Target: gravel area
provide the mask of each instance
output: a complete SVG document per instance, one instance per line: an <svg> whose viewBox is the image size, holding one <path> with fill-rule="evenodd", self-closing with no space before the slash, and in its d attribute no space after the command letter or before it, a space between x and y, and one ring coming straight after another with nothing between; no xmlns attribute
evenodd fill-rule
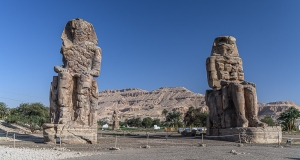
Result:
<svg viewBox="0 0 300 160"><path fill-rule="evenodd" d="M51 148L53 149L38 148L32 149L34 148L12 148L1 146L0 147L0 159L3 160L47 160L64 159L72 157L79 157L86 156L95 155L88 152L83 152L85 153L71 151L65 148Z"/></svg>
<svg viewBox="0 0 300 160"><path fill-rule="evenodd" d="M115 151L101 155L87 157L75 158L69 158L75 160L83 160L81 159L90 160L105 160L109 159L118 160L151 160L155 159L164 160L178 159L187 160L199 160L203 159L208 160L266 160L280 160L285 159L300 160L300 148L276 147L256 146L239 147L235 146L222 146L200 147L184 147L157 148L143 149L145 148L137 149L130 149Z"/></svg>
<svg viewBox="0 0 300 160"><path fill-rule="evenodd" d="M290 138L293 138L293 145L286 145L285 142L287 138L284 138L281 144L282 147L278 147L278 144L243 144L243 147L238 147L238 143L232 142L214 140L206 139L205 136L203 142L207 147L199 147L199 145L202 141L200 136L194 137L183 137L177 133L169 133L168 139L166 139L166 133L162 132L151 133L148 140L145 132L126 133L125 135L121 132L104 132L100 131L98 135L98 144L79 144L75 145L67 144L62 144L61 149L58 144L47 144L43 143L42 135L29 134L16 134L15 148L13 148L14 144L12 139L13 133L9 133L9 137L7 142L4 135L0 136L0 160L14 160L22 159L35 160L68 159L80 160L84 159L91 160L105 159L124 160L128 159L132 160L163 159L181 159L186 160L209 159L241 159L245 160L262 159L294 159L292 160L300 159L300 146L297 140L300 139L300 135L286 135ZM108 149L115 146L121 150L110 150ZM151 146L148 149L142 148L147 145ZM117 137L117 144L116 141L116 135Z"/></svg>

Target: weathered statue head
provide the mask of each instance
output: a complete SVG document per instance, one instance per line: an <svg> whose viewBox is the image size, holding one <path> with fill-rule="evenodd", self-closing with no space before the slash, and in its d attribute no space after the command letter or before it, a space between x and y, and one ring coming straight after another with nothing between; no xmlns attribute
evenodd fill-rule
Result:
<svg viewBox="0 0 300 160"><path fill-rule="evenodd" d="M86 21L82 19L77 18L69 21L66 25L61 36L61 38L63 41L60 52L63 56L63 67L55 66L55 70L57 73L62 72L66 70L74 76L78 76L85 73L88 75L91 75L95 77L98 77L100 73L100 68L102 52L100 48L96 45L98 41L93 25Z"/></svg>
<svg viewBox="0 0 300 160"><path fill-rule="evenodd" d="M211 55L212 56L239 56L238 50L236 44L236 39L234 37L230 36L222 36L215 38L212 48Z"/></svg>
<svg viewBox="0 0 300 160"><path fill-rule="evenodd" d="M95 45L99 42L98 41L93 25L86 21L82 19L78 18L71 20L67 23L61 36L61 38L63 41L64 45L68 47L70 45L75 44L79 44L80 42L84 42L86 41L94 43Z"/></svg>
<svg viewBox="0 0 300 160"><path fill-rule="evenodd" d="M239 56L238 50L236 44L236 40L234 37L230 36L222 36L215 38L215 39L212 47L211 56L207 58L206 63L207 74L208 82L210 87L218 90L221 89L221 82L226 84L230 82L236 82L238 83L244 81L244 75L243 71L242 60Z"/></svg>

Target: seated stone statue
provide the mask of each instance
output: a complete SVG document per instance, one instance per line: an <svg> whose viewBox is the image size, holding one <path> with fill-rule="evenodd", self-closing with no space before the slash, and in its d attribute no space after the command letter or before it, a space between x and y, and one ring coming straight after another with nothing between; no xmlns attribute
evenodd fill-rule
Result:
<svg viewBox="0 0 300 160"><path fill-rule="evenodd" d="M266 124L259 121L257 115L258 114L256 88L255 84L244 80L244 75L243 71L242 60L239 56L238 50L236 44L236 39L231 36L220 36L222 37L217 37L214 41L212 49L211 56L207 58L206 63L207 76L209 87L214 90L206 90L206 103L209 108L210 112L209 116L208 127L213 128L247 127L259 127L266 126Z"/></svg>
<svg viewBox="0 0 300 160"><path fill-rule="evenodd" d="M65 27L61 37L63 41L61 48L61 50L63 65L54 67L54 71L58 73L58 76L54 76L50 89L50 108L51 124L43 124L45 142L55 142L55 138L59 136L61 137L64 143L97 143L97 117L96 108L98 104L98 92L97 81L93 78L99 76L100 72L101 59L102 53L101 49L97 46L98 40L92 24L89 23L82 19L73 19L68 22Z"/></svg>
<svg viewBox="0 0 300 160"><path fill-rule="evenodd" d="M71 121L75 121L80 124L87 124L92 125L93 121L95 107L97 106L98 96L97 80L93 80L93 77L98 77L100 73L101 54L101 49L95 45L98 43L97 38L93 26L89 23L81 19L76 19L68 22L61 36L63 43L61 48L61 52L63 56L63 66L55 66L54 69L58 74L57 80L54 80L52 84L52 91L57 89L56 93L51 95L54 101L52 104L55 105L55 112L50 115L55 115L52 121L61 124Z"/></svg>

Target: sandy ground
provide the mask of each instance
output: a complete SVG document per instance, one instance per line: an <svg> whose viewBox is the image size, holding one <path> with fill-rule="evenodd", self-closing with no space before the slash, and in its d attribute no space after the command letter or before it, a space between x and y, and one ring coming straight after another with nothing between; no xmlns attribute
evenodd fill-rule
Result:
<svg viewBox="0 0 300 160"><path fill-rule="evenodd" d="M277 144L246 144L242 147L238 147L238 143L205 139L202 141L208 146L204 147L198 147L202 140L200 136L194 137L183 137L177 133L170 133L167 140L165 132L151 133L148 140L145 132L124 133L125 135L121 132L98 132L98 144L66 145L64 144L60 147L59 143L55 144L44 144L43 141L42 135L35 134L31 135L25 134L16 134L15 148L13 148L14 144L12 137L13 137L13 132L9 133L9 138L7 142L4 133L3 135L0 129L0 159L31 159L35 160L44 159L46 160L51 159L85 159L89 160L104 159L114 159L119 160L131 159L135 160L144 159L182 159L186 160L203 159L255 159L300 159L300 146L296 143L289 145L282 143L279 148ZM298 137L300 142L300 135L286 135L295 139L294 143ZM117 151L108 150L111 147L116 147L115 146L121 149ZM148 144L151 148L147 149L142 147ZM231 150L235 150L237 153L230 153ZM283 138L283 142L287 141Z"/></svg>
<svg viewBox="0 0 300 160"><path fill-rule="evenodd" d="M94 160L110 159L117 160L151 160L155 159L164 160L174 159L191 160L199 160L203 159L208 160L218 160L216 159L225 160L269 160L292 159L300 159L300 148L280 148L260 146L249 146L245 147L227 146L221 146L199 147L187 147L180 146L176 147L162 148L138 149L129 149L118 151L116 151L100 155L94 156L75 158L70 159L77 160L81 159ZM231 150L235 150L237 154L230 153Z"/></svg>

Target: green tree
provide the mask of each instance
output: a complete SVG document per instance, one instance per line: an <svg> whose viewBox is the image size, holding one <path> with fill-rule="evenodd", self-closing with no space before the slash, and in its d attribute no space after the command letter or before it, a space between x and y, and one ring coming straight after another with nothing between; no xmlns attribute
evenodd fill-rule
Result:
<svg viewBox="0 0 300 160"><path fill-rule="evenodd" d="M199 111L196 117L197 119L198 121L199 119L199 123L196 123L194 124L200 127L206 127L207 116L210 114L207 112L201 112Z"/></svg>
<svg viewBox="0 0 300 160"><path fill-rule="evenodd" d="M43 124L44 123L50 122L49 111L50 113L49 108L40 103L23 103L19 105L19 107L12 109L10 115L6 118L6 122L10 123L14 123L18 122L29 125L29 127L33 133L35 131L36 127L41 127Z"/></svg>
<svg viewBox="0 0 300 160"><path fill-rule="evenodd" d="M185 112L184 120L183 120L186 126L193 126L195 122L196 118L195 112L195 108L192 106L191 105L186 113Z"/></svg>
<svg viewBox="0 0 300 160"><path fill-rule="evenodd" d="M6 118L5 121L8 123L15 123L20 120L22 116L20 114L16 108L12 108L12 110L11 108L9 114Z"/></svg>
<svg viewBox="0 0 300 160"><path fill-rule="evenodd" d="M200 109L196 109L192 106L190 107L189 107L188 111L185 113L184 120L185 125L190 126L200 126L198 127L206 126L206 121L208 114L207 112L201 112Z"/></svg>
<svg viewBox="0 0 300 160"><path fill-rule="evenodd" d="M172 126L174 129L174 125L178 126L176 127L177 129L179 125L180 126L182 126L182 122L180 121L182 116L182 113L176 111L170 112L169 112L166 118L166 120L168 123L169 121Z"/></svg>
<svg viewBox="0 0 300 160"><path fill-rule="evenodd" d="M171 126L169 122L163 121L162 123L161 121L161 126L166 127L167 127L167 128Z"/></svg>
<svg viewBox="0 0 300 160"><path fill-rule="evenodd" d="M261 122L263 122L267 124L269 125L267 126L275 126L275 122L274 121L271 117L272 116L265 116L262 120L261 118Z"/></svg>
<svg viewBox="0 0 300 160"><path fill-rule="evenodd" d="M142 121L140 117L138 117L134 119L134 126L137 127L141 127L142 125Z"/></svg>
<svg viewBox="0 0 300 160"><path fill-rule="evenodd" d="M128 126L133 127L133 123L135 123L133 121L135 120L133 119L126 119L125 121Z"/></svg>
<svg viewBox="0 0 300 160"><path fill-rule="evenodd" d="M156 125L159 126L161 125L160 119L157 118L153 120L152 126Z"/></svg>
<svg viewBox="0 0 300 160"><path fill-rule="evenodd" d="M147 117L143 119L142 124L145 128L147 128L151 127L151 126L153 122L152 118L151 117Z"/></svg>
<svg viewBox="0 0 300 160"><path fill-rule="evenodd" d="M164 114L165 118L167 118L168 112L166 109L163 109L162 114L163 116Z"/></svg>
<svg viewBox="0 0 300 160"><path fill-rule="evenodd" d="M281 123L285 129L286 128L289 131L291 131L294 127L295 120L299 117L300 117L300 115L299 110L298 110L294 107L290 107L290 108L286 110L287 111L281 113L278 119L279 121L280 119Z"/></svg>
<svg viewBox="0 0 300 160"><path fill-rule="evenodd" d="M8 109L6 104L4 102L0 102L0 115L2 120L6 119L5 118L9 113L9 109Z"/></svg>
<svg viewBox="0 0 300 160"><path fill-rule="evenodd" d="M128 126L133 127L141 127L142 126L142 122L140 117L136 117L138 118L134 118L126 120L124 121L126 122Z"/></svg>
<svg viewBox="0 0 300 160"><path fill-rule="evenodd" d="M120 121L119 123L120 127L126 127L128 125L127 121L128 123L128 119L124 119L126 120L123 122Z"/></svg>
<svg viewBox="0 0 300 160"><path fill-rule="evenodd" d="M99 120L97 121L98 125L102 127L103 125L107 124L107 122L102 120Z"/></svg>

